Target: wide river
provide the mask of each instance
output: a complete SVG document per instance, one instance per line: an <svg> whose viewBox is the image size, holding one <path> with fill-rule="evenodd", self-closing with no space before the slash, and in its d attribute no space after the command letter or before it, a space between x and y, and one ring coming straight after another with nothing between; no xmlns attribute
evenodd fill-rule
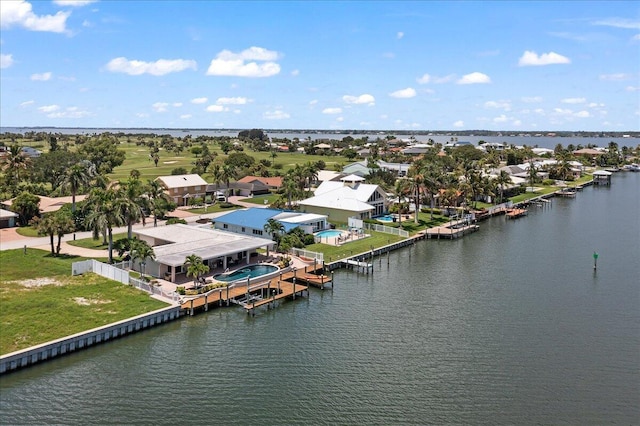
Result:
<svg viewBox="0 0 640 426"><path fill-rule="evenodd" d="M216 309L8 375L0 379L0 421L4 424L387 424L639 424L640 412L640 173L617 173L611 187L588 187L574 199L554 199L549 207L531 207L528 217L508 222L503 216L481 223L480 231L455 241L424 241L376 260L373 276L347 271L336 271L334 290L312 290L309 298L283 302L278 308L249 317L239 307ZM597 272L593 267L593 251L599 252Z"/></svg>

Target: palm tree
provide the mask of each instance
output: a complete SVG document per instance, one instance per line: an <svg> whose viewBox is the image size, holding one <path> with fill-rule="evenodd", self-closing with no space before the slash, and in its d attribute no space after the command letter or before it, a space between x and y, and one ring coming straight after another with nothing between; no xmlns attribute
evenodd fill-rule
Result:
<svg viewBox="0 0 640 426"><path fill-rule="evenodd" d="M31 163L31 159L23 154L20 146L16 144L9 147L7 154L3 159L2 164L2 170L6 173L9 183L16 185L20 182L21 176L21 171L26 171Z"/></svg>
<svg viewBox="0 0 640 426"><path fill-rule="evenodd" d="M282 188L287 198L287 207L290 211L292 208L292 198L298 199L297 195L298 191L298 185L293 170L289 170L285 175L282 182Z"/></svg>
<svg viewBox="0 0 640 426"><path fill-rule="evenodd" d="M157 227L157 218L163 216L167 211L172 210L174 204L170 196L164 192L164 189L158 180L150 180L147 182L146 193L149 203L149 207L154 217L154 227Z"/></svg>
<svg viewBox="0 0 640 426"><path fill-rule="evenodd" d="M100 230L105 230L108 238L108 251L109 263L113 263L113 228L119 226L126 224L126 219L124 215L122 206L124 197L114 187L106 190L98 190L91 193L87 204L92 206L92 212L86 217L87 225L94 229L94 235Z"/></svg>
<svg viewBox="0 0 640 426"><path fill-rule="evenodd" d="M503 201L504 192L505 186L511 183L511 177L505 170L501 170L497 177L495 178L495 182L498 186L500 191L500 203L504 202Z"/></svg>
<svg viewBox="0 0 640 426"><path fill-rule="evenodd" d="M144 277L146 263L147 259L155 260L155 255L154 250L147 242L143 240L136 239L132 241L132 247L130 253L131 259L133 263L135 260L140 259L140 269L141 277Z"/></svg>
<svg viewBox="0 0 640 426"><path fill-rule="evenodd" d="M76 196L79 190L89 185L95 174L95 168L91 162L84 160L70 167L66 172L62 179L61 184L62 188L69 188L72 196L72 212L75 213L76 207Z"/></svg>
<svg viewBox="0 0 640 426"><path fill-rule="evenodd" d="M283 233L285 229L283 224L272 218L267 220L264 226L264 231L270 235L274 241L276 241L277 246L279 246L280 238L281 234Z"/></svg>
<svg viewBox="0 0 640 426"><path fill-rule="evenodd" d="M237 170L235 166L230 164L225 164L222 168L222 172L221 179L225 182L226 186L226 200L227 204L230 190L230 183L231 179L236 179L237 175Z"/></svg>
<svg viewBox="0 0 640 426"><path fill-rule="evenodd" d="M529 165L528 176L530 181L530 185L533 187L534 184L537 180L538 176L537 169L534 162L530 160Z"/></svg>
<svg viewBox="0 0 640 426"><path fill-rule="evenodd" d="M213 183L215 184L215 191L217 192L219 188L220 183L224 181L222 168L220 164L216 162L213 166L211 171Z"/></svg>
<svg viewBox="0 0 640 426"><path fill-rule="evenodd" d="M208 272L209 270L209 266L204 264L203 259L195 254L193 254L186 257L184 265L187 267L186 277L190 276L194 278L194 284L198 284L200 276Z"/></svg>
<svg viewBox="0 0 640 426"><path fill-rule="evenodd" d="M410 180L402 178L396 181L395 192L398 198L398 209L399 223L401 227L402 221L402 214L403 206L406 194L408 194L410 190Z"/></svg>
<svg viewBox="0 0 640 426"><path fill-rule="evenodd" d="M127 238L132 239L132 225L141 219L144 226L146 221L145 216L145 210L149 208L149 198L144 193L144 187L141 181L136 178L132 177L122 186L124 198L129 202L122 202L121 205L127 224Z"/></svg>

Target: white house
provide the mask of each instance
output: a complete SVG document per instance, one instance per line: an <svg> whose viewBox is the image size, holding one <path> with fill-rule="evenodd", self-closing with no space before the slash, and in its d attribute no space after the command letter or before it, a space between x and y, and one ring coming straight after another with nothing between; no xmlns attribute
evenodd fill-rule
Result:
<svg viewBox="0 0 640 426"><path fill-rule="evenodd" d="M348 217L355 217L361 219L369 218L383 214L388 211L388 202L385 192L377 185L361 183L365 180L357 175L351 175L341 178L341 182L329 181L323 182L315 191L313 197L297 202L303 212L327 215L331 221L340 222L348 222Z"/></svg>

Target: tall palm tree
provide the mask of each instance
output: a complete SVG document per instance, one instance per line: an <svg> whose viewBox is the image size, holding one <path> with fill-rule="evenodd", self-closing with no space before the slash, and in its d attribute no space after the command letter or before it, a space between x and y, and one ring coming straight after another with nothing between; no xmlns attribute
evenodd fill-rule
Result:
<svg viewBox="0 0 640 426"><path fill-rule="evenodd" d="M500 193L500 203L502 203L504 198L504 192L505 186L511 183L512 183L511 177L505 170L501 170L500 172L495 179L495 182L499 189Z"/></svg>
<svg viewBox="0 0 640 426"><path fill-rule="evenodd" d="M410 193L410 180L403 178L396 180L395 192L398 199L398 209L399 223L401 227L402 221L402 214L403 206L406 195Z"/></svg>
<svg viewBox="0 0 640 426"><path fill-rule="evenodd" d="M109 263L113 263L113 228L119 226L126 224L126 219L124 215L122 206L124 198L120 192L114 188L108 188L110 189L93 191L90 195L88 204L92 206L92 210L86 218L87 225L94 229L94 236L97 230L106 230L108 241L108 251Z"/></svg>
<svg viewBox="0 0 640 426"><path fill-rule="evenodd" d="M148 180L146 187L146 195L149 201L149 208L154 217L154 227L157 227L157 218L163 216L174 204L170 196L166 194L163 186L156 180Z"/></svg>
<svg viewBox="0 0 640 426"><path fill-rule="evenodd" d="M283 224L272 218L267 220L264 226L264 231L270 235L274 241L276 241L277 246L279 246L280 238L285 229ZM276 250L277 252L277 247Z"/></svg>
<svg viewBox="0 0 640 426"><path fill-rule="evenodd" d="M155 260L155 255L154 250L147 242L143 240L135 239L132 243L132 248L130 254L133 263L134 261L139 259L141 277L144 277L146 264L147 259Z"/></svg>
<svg viewBox="0 0 640 426"><path fill-rule="evenodd" d="M26 172L31 164L31 159L23 154L22 149L19 145L15 144L10 146L6 156L2 159L2 170L6 173L9 183L13 185L17 185L20 182L22 170Z"/></svg>
<svg viewBox="0 0 640 426"><path fill-rule="evenodd" d="M138 220L142 220L143 226L146 222L145 215L145 210L149 209L149 199L146 195L144 186L140 180L131 176L124 185L122 185L123 196L129 202L122 202L121 205L127 224L127 238L132 239L132 227Z"/></svg>
<svg viewBox="0 0 640 426"><path fill-rule="evenodd" d="M84 160L73 165L68 169L62 179L60 186L67 188L70 190L72 197L72 212L75 213L76 207L76 196L79 190L90 185L91 181L95 176L95 168L91 162Z"/></svg>
<svg viewBox="0 0 640 426"><path fill-rule="evenodd" d="M221 166L219 163L215 163L213 166L211 171L213 183L215 184L215 191L217 192L219 188L220 183L224 181L223 171Z"/></svg>
<svg viewBox="0 0 640 426"><path fill-rule="evenodd" d="M184 264L187 268L186 276L188 277L190 276L194 278L194 284L198 285L199 277L209 271L209 266L203 263L203 259L195 254L190 254L192 255L187 256Z"/></svg>
<svg viewBox="0 0 640 426"><path fill-rule="evenodd" d="M292 208L292 200L295 198L297 201L298 188L298 184L293 170L289 170L283 178L282 184L282 188L287 198L287 207L290 211Z"/></svg>
<svg viewBox="0 0 640 426"><path fill-rule="evenodd" d="M226 185L226 200L227 204L230 190L230 182L232 179L236 179L237 175L237 169L234 165L228 164L224 164L222 168L222 174L221 176Z"/></svg>

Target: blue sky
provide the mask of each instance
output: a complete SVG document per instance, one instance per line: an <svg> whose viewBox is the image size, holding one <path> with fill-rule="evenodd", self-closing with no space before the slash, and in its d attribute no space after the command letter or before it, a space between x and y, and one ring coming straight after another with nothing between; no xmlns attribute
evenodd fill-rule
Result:
<svg viewBox="0 0 640 426"><path fill-rule="evenodd" d="M623 131L640 130L640 3L631 1L501 2L319 2L19 1L1 1L0 122L1 126L338 129L441 130L474 129L521 131L548 130Z"/></svg>

